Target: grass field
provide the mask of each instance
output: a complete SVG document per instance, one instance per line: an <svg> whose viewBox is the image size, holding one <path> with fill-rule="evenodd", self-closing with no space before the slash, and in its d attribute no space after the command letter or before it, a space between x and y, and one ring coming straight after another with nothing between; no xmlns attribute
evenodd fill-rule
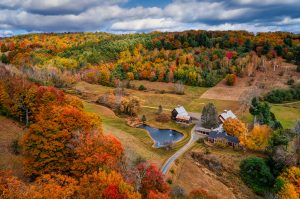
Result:
<svg viewBox="0 0 300 199"><path fill-rule="evenodd" d="M200 143L196 143L190 150L190 151L183 156L178 160L176 165L172 168L173 172L169 172L168 175L173 181L173 183L180 186L184 188L187 193L195 189L201 188L205 190L210 194L217 196L220 198L229 198L227 199L236 198L242 199L247 198L258 198L241 180L238 175L240 162L245 158L255 155L261 155L259 154L253 154L248 152L238 151L233 150L229 147L227 148L209 147L204 144ZM214 159L222 163L223 167L222 172L218 174L212 171L206 166L202 164L197 163L192 159L191 154L193 152L199 153L203 153L206 151L210 151L209 155L214 157Z"/></svg>
<svg viewBox="0 0 300 199"><path fill-rule="evenodd" d="M214 99L208 99L200 98L202 95L209 88L199 87L185 86L185 95L179 95L167 93L163 94L150 91L149 92L145 91L134 90L128 89L127 90L130 95L139 97L141 99L144 106L155 107L162 105L164 109L168 109L171 110L178 105L183 105L188 111L193 112L201 112L204 105L209 102L213 102L217 108L220 112L226 109L230 109L234 111L239 109L239 104L235 101L222 100ZM90 101L94 101L100 96L109 91L113 91L114 88L99 85L95 85L84 82L78 82L73 88L82 92L84 97ZM169 88L171 83L174 87L173 83L152 82L148 82L148 84L156 84L154 86L164 90L167 85ZM145 81L141 81L144 86ZM138 85L137 81L134 82Z"/></svg>
<svg viewBox="0 0 300 199"><path fill-rule="evenodd" d="M278 104L272 104L271 107L271 111L275 114L276 118L280 121L284 128L293 128L297 120L300 120L300 102L295 102L297 103Z"/></svg>
<svg viewBox="0 0 300 199"><path fill-rule="evenodd" d="M22 170L22 162L21 155L16 155L11 152L11 147L10 147L13 141L17 139L20 139L25 131L19 124L13 121L2 116L0 116L0 170L7 170L12 171L12 174L21 178L22 178L23 175Z"/></svg>
<svg viewBox="0 0 300 199"><path fill-rule="evenodd" d="M125 119L118 117L109 109L100 105L94 103L84 102L84 104L86 111L96 113L101 117L103 128L105 134L111 134L118 138L123 145L127 153L126 153L130 161L134 161L137 157L141 157L150 161L154 163L158 166L161 166L164 161L179 148L187 142L188 138L188 130L183 131L174 125L174 129L178 130L185 135L184 139L179 142L175 145L173 149L167 151L163 149L156 149L152 147L153 142L147 131L142 129L129 127L126 123Z"/></svg>
<svg viewBox="0 0 300 199"><path fill-rule="evenodd" d="M142 129L132 128L127 125L125 119L118 117L108 108L92 103L94 101L100 96L109 91L111 91L115 88L89 84L85 82L80 82L75 85L74 88L82 93L82 96L85 100L85 106L86 110L100 115L103 122L104 130L113 134L118 137L126 148L133 148L129 150L136 152L136 155L147 157L153 157L148 160L154 160L155 162L159 162L163 161L173 153L187 143L189 139L192 126L184 127L171 121L167 123L160 123L155 120L157 110L159 105L163 106L164 111L168 113L178 105L182 105L190 112L200 113L203 107L206 103L213 102L216 106L219 112L221 112L225 109L230 109L234 111L239 109L239 106L237 102L221 100L214 100L201 98L201 96L208 88L185 86L185 95L179 95L168 93L161 94L159 91L163 90L170 91L174 88L174 84L168 83L141 81L134 81L135 86L142 84L150 90L146 91L127 89L127 91L130 95L139 97L142 101L142 107L138 116L140 119L144 114L147 120L146 123L151 126L158 128L174 129L184 134L184 138L178 142L174 144L173 149L168 151L161 149L154 149L152 140L146 131ZM135 146L131 146L133 142L127 143L130 139L135 139ZM156 160L158 156L160 161Z"/></svg>

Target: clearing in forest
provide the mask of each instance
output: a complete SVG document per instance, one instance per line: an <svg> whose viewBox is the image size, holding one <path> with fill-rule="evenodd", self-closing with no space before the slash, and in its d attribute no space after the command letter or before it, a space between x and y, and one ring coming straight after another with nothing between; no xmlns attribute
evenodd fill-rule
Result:
<svg viewBox="0 0 300 199"><path fill-rule="evenodd" d="M288 63L283 63L280 67L273 69L275 68L267 64L266 63L265 71L256 71L253 77L246 76L242 78L237 78L236 84L233 86L227 86L225 80L225 79L220 82L215 86L207 90L201 97L201 99L211 99L222 100L239 101L248 100L255 96L259 96L260 94L265 93L273 89L278 88L288 88L287 81L293 79L296 83L300 83L300 73L296 73L296 66L292 64Z"/></svg>
<svg viewBox="0 0 300 199"><path fill-rule="evenodd" d="M12 171L12 174L21 178L23 177L22 166L21 155L16 155L14 154L11 146L12 146L13 141L20 139L25 131L22 126L12 120L9 119L4 117L5 116L0 116L0 170L7 170Z"/></svg>

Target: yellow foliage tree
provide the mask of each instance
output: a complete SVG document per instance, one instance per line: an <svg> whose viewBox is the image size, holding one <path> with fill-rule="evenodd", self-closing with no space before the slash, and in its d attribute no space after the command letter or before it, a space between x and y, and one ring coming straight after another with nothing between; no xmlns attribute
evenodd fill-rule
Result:
<svg viewBox="0 0 300 199"><path fill-rule="evenodd" d="M278 194L278 196L282 199L295 199L300 197L300 168L298 167L290 167L290 168L283 172L278 178L283 180L284 184L283 186Z"/></svg>
<svg viewBox="0 0 300 199"><path fill-rule="evenodd" d="M254 150L265 150L266 146L267 148L269 138L271 134L271 129L269 126L265 125L256 125L251 132L249 136L247 136L246 140L245 144L246 143L247 148Z"/></svg>
<svg viewBox="0 0 300 199"><path fill-rule="evenodd" d="M288 183L284 185L282 189L278 194L279 198L282 199L299 199L299 194L297 193L293 184Z"/></svg>

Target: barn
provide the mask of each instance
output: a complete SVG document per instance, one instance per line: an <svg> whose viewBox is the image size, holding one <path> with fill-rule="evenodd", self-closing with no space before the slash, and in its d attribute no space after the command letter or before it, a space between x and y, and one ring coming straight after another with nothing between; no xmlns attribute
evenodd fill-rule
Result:
<svg viewBox="0 0 300 199"><path fill-rule="evenodd" d="M188 113L183 106L179 106L177 107L173 110L171 114L171 118L177 122L186 123L191 123L192 121L191 115L190 117Z"/></svg>
<svg viewBox="0 0 300 199"><path fill-rule="evenodd" d="M237 116L230 110L224 110L224 112L219 115L219 119L223 124L225 120L230 118L235 119L237 119Z"/></svg>

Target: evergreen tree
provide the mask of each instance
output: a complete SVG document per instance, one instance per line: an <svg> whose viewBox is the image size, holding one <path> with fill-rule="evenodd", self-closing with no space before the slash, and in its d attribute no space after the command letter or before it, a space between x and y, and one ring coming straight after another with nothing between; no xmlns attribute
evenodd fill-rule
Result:
<svg viewBox="0 0 300 199"><path fill-rule="evenodd" d="M242 179L249 187L253 189L253 191L259 194L262 194L269 189L270 189L273 184L274 178L270 171L270 169L264 160L264 159L256 157L252 157L245 159L241 162L240 167L240 174Z"/></svg>
<svg viewBox="0 0 300 199"><path fill-rule="evenodd" d="M142 122L145 123L146 121L146 116L144 114L142 117Z"/></svg>
<svg viewBox="0 0 300 199"><path fill-rule="evenodd" d="M161 114L163 112L163 108L162 105L160 105L158 106L158 110L157 114Z"/></svg>
<svg viewBox="0 0 300 199"><path fill-rule="evenodd" d="M201 118L201 122L203 127L208 128L215 128L219 125L218 118L218 114L216 108L213 103L209 103L203 107Z"/></svg>

